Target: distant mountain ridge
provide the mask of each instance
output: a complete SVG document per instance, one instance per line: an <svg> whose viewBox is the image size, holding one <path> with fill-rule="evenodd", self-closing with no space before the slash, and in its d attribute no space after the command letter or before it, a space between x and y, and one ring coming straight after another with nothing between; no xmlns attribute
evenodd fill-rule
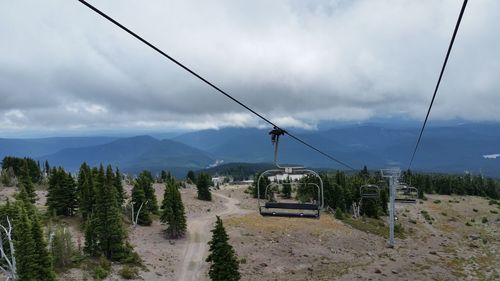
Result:
<svg viewBox="0 0 500 281"><path fill-rule="evenodd" d="M204 130L188 133L169 139L160 140L149 136L141 136L122 138L92 137L80 138L12 139L0 139L0 156L28 156L42 161L48 160L51 165L61 165L74 172L84 160L92 165L111 164L118 167L125 172L136 173L141 170L146 169L157 172L163 169L169 170L177 176L184 177L187 170L197 170L204 169L217 161L221 163L273 163L273 149L267 129L243 128L226 128L218 130ZM500 177L500 157L483 157L483 155L500 154L500 124L481 123L429 127L425 132L413 166L414 170L430 172L441 172L462 173L466 171ZM366 165L371 169L377 169L389 166L398 166L406 170L419 128L412 126L350 125L313 131L299 131L295 134L311 144L358 169ZM279 162L299 164L309 167L332 169L344 169L340 165L284 135L280 140Z"/></svg>
<svg viewBox="0 0 500 281"><path fill-rule="evenodd" d="M500 153L500 124L481 123L427 127L412 168L416 170L431 172L445 172L460 173L467 171L500 177L500 158L492 159L486 159L482 156ZM356 168L360 168L364 165L374 169L383 168L389 166L398 166L406 170L419 131L418 127L366 125L352 125L323 130L302 132L297 135L311 144ZM250 162L254 163L265 162L270 163L273 159L273 152L268 130L227 128L227 129L198 131L175 137L177 141L188 143L196 147L198 143L211 145L202 147L210 153L227 162ZM343 167L316 152L285 136L280 139L280 162L291 163L298 163L306 166L335 169Z"/></svg>
<svg viewBox="0 0 500 281"><path fill-rule="evenodd" d="M27 157L35 158L41 156L53 153L66 148L75 148L108 143L117 139L114 137L104 137L96 136L94 137L57 137L43 138L21 139L16 139L0 138L0 159L2 159L6 156Z"/></svg>
<svg viewBox="0 0 500 281"><path fill-rule="evenodd" d="M101 164L108 164L119 167L122 171L127 172L136 173L142 170L147 169L155 173L163 169L183 170L204 168L215 161L201 150L170 140L158 140L149 136L137 136L129 138L123 138L104 144L84 147L63 149L53 154L43 156L38 158L40 160L47 160L53 165L60 165L71 171L76 171L84 161L93 166Z"/></svg>

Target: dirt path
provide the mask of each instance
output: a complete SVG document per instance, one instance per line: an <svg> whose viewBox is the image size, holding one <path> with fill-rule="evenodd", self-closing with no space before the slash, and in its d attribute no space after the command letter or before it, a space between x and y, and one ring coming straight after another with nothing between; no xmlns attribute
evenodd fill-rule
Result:
<svg viewBox="0 0 500 281"><path fill-rule="evenodd" d="M201 281L206 280L205 273L208 265L205 261L208 251L208 242L211 238L211 231L216 215L223 216L245 214L249 212L248 210L243 210L238 206L240 202L236 199L228 197L219 193L212 192L213 195L226 200L224 203L225 208L219 211L188 220L188 232L186 245L180 262L178 267L179 271L177 280L182 281Z"/></svg>

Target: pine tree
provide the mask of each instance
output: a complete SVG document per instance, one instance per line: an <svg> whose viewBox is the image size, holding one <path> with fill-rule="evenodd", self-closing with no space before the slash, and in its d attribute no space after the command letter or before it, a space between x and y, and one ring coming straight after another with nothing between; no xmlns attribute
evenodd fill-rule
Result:
<svg viewBox="0 0 500 281"><path fill-rule="evenodd" d="M196 182L196 178L195 173L191 170L189 170L186 176L186 180L190 181L190 183L194 183Z"/></svg>
<svg viewBox="0 0 500 281"><path fill-rule="evenodd" d="M57 279L53 269L52 258L47 249L47 245L45 241L41 224L37 214L36 213L32 219L32 231L34 246L34 256L36 261L35 268L35 272L36 280L52 281Z"/></svg>
<svg viewBox="0 0 500 281"><path fill-rule="evenodd" d="M92 256L98 256L100 252L98 245L97 237L97 219L95 218L94 217L93 213L89 213L91 214L88 214L84 225L84 235L85 239L84 248L83 250L87 255Z"/></svg>
<svg viewBox="0 0 500 281"><path fill-rule="evenodd" d="M144 191L144 189L136 182L132 190L132 207L134 212L134 216L137 216L137 212L139 212L137 223L137 224L142 225L151 225L152 222L151 213L148 207L147 206L149 203L146 198Z"/></svg>
<svg viewBox="0 0 500 281"><path fill-rule="evenodd" d="M160 219L162 223L166 223L168 226L166 230L167 237L170 238L176 239L184 236L186 231L186 218L185 214L184 207L179 189L179 184L174 178L170 177L167 181L165 189L164 198L162 204L162 211Z"/></svg>
<svg viewBox="0 0 500 281"><path fill-rule="evenodd" d="M35 252L35 245L32 234L32 224L23 203L17 205L17 218L14 224L14 241L17 275L19 280L28 281L38 281L37 276L37 262Z"/></svg>
<svg viewBox="0 0 500 281"><path fill-rule="evenodd" d="M166 183L168 176L166 171L164 170L162 170L160 174L160 178L162 183Z"/></svg>
<svg viewBox="0 0 500 281"><path fill-rule="evenodd" d="M84 223L92 212L94 206L95 200L95 195L93 179L93 175L91 170L89 166L84 162L80 167L77 186L78 194L79 206L79 210L82 216Z"/></svg>
<svg viewBox="0 0 500 281"><path fill-rule="evenodd" d="M217 215L217 219L215 227L211 232L213 233L212 240L208 243L210 247L210 253L206 261L210 263L209 275L212 281L236 281L240 280L239 265L234 249L228 242L228 236L224 228L222 220Z"/></svg>
<svg viewBox="0 0 500 281"><path fill-rule="evenodd" d="M114 180L114 184L117 196L117 201L119 206L122 206L125 200L126 194L125 196L125 192L123 188L122 180L122 176L118 168L116 168Z"/></svg>
<svg viewBox="0 0 500 281"><path fill-rule="evenodd" d="M289 179L283 183L282 193L284 198L289 199L291 198L292 188L291 184Z"/></svg>
<svg viewBox="0 0 500 281"><path fill-rule="evenodd" d="M76 184L74 179L71 173L67 173L63 171L64 173L64 185L61 191L62 192L62 196L64 203L64 214L67 216L74 216L78 207L78 202Z"/></svg>
<svg viewBox="0 0 500 281"><path fill-rule="evenodd" d="M363 169L359 172L359 176L364 180L365 180L365 181L369 179L370 175L369 171L368 170L366 165L364 165Z"/></svg>
<svg viewBox="0 0 500 281"><path fill-rule="evenodd" d="M196 184L197 188L198 199L206 201L211 201L211 193L209 189L209 187L211 183L211 179L209 175L204 173L202 173L198 176Z"/></svg>
<svg viewBox="0 0 500 281"><path fill-rule="evenodd" d="M49 176L50 170L50 166L47 160L46 160L44 164L44 172L47 177Z"/></svg>
<svg viewBox="0 0 500 281"><path fill-rule="evenodd" d="M20 173L20 184L24 189L31 203L35 203L36 201L36 195L34 186L30 175L29 172L28 162L24 160L24 163L21 168Z"/></svg>
<svg viewBox="0 0 500 281"><path fill-rule="evenodd" d="M153 186L153 179L150 172L148 171L144 171L140 173L135 182L137 185L143 189L146 200L148 200L148 203L146 207L150 212L154 214L158 214L158 205L157 200Z"/></svg>
<svg viewBox="0 0 500 281"><path fill-rule="evenodd" d="M72 176L68 172L68 174L61 168L56 169L54 167L49 178L49 184L47 197L47 201L46 205L48 206L49 213L53 213L56 215L73 216L77 207L78 202L77 198L76 185Z"/></svg>
<svg viewBox="0 0 500 281"><path fill-rule="evenodd" d="M259 185L257 185L257 182L260 176L260 174L258 174L254 176L255 180L252 187L252 193L254 198L257 198L260 194L260 199L264 199L265 197L265 190L266 188L271 182L267 176L262 177L261 176ZM259 191L258 193L257 186L259 187Z"/></svg>
<svg viewBox="0 0 500 281"><path fill-rule="evenodd" d="M113 178L114 176L111 167L108 167L106 175L102 166L101 166L98 173L98 179L96 204L95 219L95 228L98 245L98 247L104 256L109 259L118 261L124 258L126 250L125 245L126 234L122 222L121 214L118 206L115 189L113 183Z"/></svg>

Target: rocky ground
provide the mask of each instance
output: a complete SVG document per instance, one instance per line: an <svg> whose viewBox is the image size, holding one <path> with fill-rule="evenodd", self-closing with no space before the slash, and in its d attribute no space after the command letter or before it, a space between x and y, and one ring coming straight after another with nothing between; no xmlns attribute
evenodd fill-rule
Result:
<svg viewBox="0 0 500 281"><path fill-rule="evenodd" d="M494 213L500 211L496 205L489 205L486 199L477 197L445 196L430 195L427 201L416 204L398 204L397 209L398 221L402 224L405 231L405 239L396 239L396 247L393 249L386 247L387 238L358 230L345 223L325 214L319 220L290 218L264 218L254 213L225 220L232 242L242 262L241 269L243 280L500 280L500 216ZM224 191L246 201L247 195L240 191ZM430 217L427 221L421 211L427 211ZM489 221L483 223L483 216Z"/></svg>

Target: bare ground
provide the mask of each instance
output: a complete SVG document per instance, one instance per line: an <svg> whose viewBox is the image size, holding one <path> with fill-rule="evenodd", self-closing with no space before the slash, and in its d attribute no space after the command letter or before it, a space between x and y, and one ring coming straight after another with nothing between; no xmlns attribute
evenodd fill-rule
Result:
<svg viewBox="0 0 500 281"><path fill-rule="evenodd" d="M264 218L254 213L225 220L232 242L242 262L241 266L242 280L484 280L500 280L500 239L498 215L490 212L499 209L494 205L490 206L486 199L475 197L429 196L429 200L418 204L398 205L398 220L406 230L406 239L397 239L395 249L386 248L386 238L358 230L325 214L318 220L309 220L293 218ZM425 209L434 219L430 225L421 213ZM482 217L487 217L488 223L481 223ZM476 222L465 225L474 217ZM440 203L433 202L440 199Z"/></svg>

